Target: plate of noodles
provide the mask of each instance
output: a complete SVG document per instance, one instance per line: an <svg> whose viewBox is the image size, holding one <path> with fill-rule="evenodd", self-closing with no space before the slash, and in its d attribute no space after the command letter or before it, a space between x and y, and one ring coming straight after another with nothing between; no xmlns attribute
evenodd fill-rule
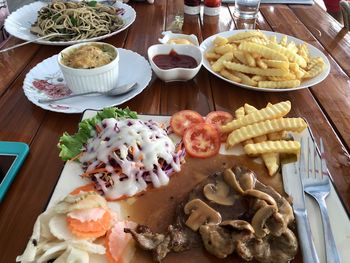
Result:
<svg viewBox="0 0 350 263"><path fill-rule="evenodd" d="M10 15L5 22L5 29L12 35L18 38L28 41L54 33L61 33L61 35L57 35L43 39L36 40L36 43L48 45L70 45L87 41L97 41L114 35L128 28L136 20L136 11L130 6L120 2L112 2L108 5L107 2L89 1L74 2L62 1L57 1L50 3L39 1L21 7Z"/></svg>

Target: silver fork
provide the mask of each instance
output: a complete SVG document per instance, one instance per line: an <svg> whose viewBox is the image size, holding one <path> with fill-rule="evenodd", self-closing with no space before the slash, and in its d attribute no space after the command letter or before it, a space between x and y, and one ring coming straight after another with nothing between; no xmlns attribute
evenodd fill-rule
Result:
<svg viewBox="0 0 350 263"><path fill-rule="evenodd" d="M308 137L306 149L307 167L305 174L303 172L302 180L304 191L311 196L316 200L320 208L323 225L324 235L324 239L326 250L326 263L336 263L340 262L340 260L333 235L328 214L328 212L325 200L329 194L330 190L330 183L328 171L325 160L325 155L323 143L322 138L320 140L320 151L321 155L318 154L317 149L314 142L310 142L310 140ZM305 148L303 141L301 150L305 152L303 148Z"/></svg>

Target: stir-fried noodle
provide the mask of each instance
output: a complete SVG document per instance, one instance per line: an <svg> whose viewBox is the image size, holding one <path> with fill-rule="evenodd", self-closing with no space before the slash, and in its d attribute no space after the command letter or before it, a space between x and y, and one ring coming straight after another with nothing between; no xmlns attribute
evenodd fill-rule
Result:
<svg viewBox="0 0 350 263"><path fill-rule="evenodd" d="M122 13L124 10L92 1L90 2L53 2L39 10L37 21L31 26L31 32L36 34L39 36L43 36L54 33L58 33L67 34L53 37L49 40L64 41L88 39L108 34L120 29L123 25L123 20L118 15Z"/></svg>

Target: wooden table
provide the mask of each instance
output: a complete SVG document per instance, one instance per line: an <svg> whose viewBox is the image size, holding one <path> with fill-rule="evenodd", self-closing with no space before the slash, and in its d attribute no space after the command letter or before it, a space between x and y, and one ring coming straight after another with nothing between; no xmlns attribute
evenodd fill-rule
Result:
<svg viewBox="0 0 350 263"><path fill-rule="evenodd" d="M257 28L284 33L301 39L315 46L326 54L331 64L331 72L325 81L311 88L293 92L277 93L254 92L231 85L210 74L206 69L202 68L199 74L192 80L185 83L164 83L154 76L148 88L135 98L121 106L127 106L141 114L170 114L183 109L193 109L204 115L213 110L221 110L232 111L247 102L257 107L263 107L269 102L275 103L284 100L290 100L293 104L291 116L300 116L307 119L316 137L323 137L328 154L327 161L336 187L349 213L350 209L350 159L349 155L350 139L350 35L343 31L341 26L318 6L286 5L262 5L257 20ZM0 207L0 262L14 262L15 256L21 254L32 232L33 225L37 217L45 208L61 172L64 163L58 158L57 141L64 131L71 133L76 131L81 114L63 114L46 111L30 103L23 93L22 86L25 76L31 68L46 58L59 52L63 47L44 46L33 44L0 55L0 141L21 141L30 145L30 153ZM132 4L138 14L135 23L126 31L106 40L116 46L132 50L146 57L148 47L156 43L162 32L169 28L176 15L183 14L183 0L156 0L154 5L139 3ZM236 20L233 15L233 6L224 5L219 17L195 16L185 15L183 33L196 34L200 41L218 32L236 29ZM3 47L11 46L22 41L12 37L4 43Z"/></svg>

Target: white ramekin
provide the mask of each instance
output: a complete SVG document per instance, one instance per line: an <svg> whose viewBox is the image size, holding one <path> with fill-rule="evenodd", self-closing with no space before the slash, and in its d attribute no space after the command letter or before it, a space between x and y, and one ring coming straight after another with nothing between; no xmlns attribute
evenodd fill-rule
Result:
<svg viewBox="0 0 350 263"><path fill-rule="evenodd" d="M58 63L68 87L72 90L73 93L81 93L94 91L101 92L105 92L112 89L116 87L118 82L119 68L119 56L117 48L109 44L101 42L88 42L86 43L76 44L68 47L64 49L59 53L58 58ZM110 63L103 66L91 69L80 69L72 68L67 66L62 63L62 53L68 53L84 45L106 45L114 49L115 49L116 55L115 59L110 62Z"/></svg>
<svg viewBox="0 0 350 263"><path fill-rule="evenodd" d="M148 56L151 66L153 70L159 78L166 82L177 81L186 81L192 79L199 71L201 67L203 59L201 50L197 46L191 45L184 45L162 44L158 44L151 46L148 50ZM198 66L194 68L179 68L169 69L165 70L158 67L153 61L153 57L157 55L164 54L169 54L173 49L177 53L183 55L187 55L192 57L197 61Z"/></svg>

